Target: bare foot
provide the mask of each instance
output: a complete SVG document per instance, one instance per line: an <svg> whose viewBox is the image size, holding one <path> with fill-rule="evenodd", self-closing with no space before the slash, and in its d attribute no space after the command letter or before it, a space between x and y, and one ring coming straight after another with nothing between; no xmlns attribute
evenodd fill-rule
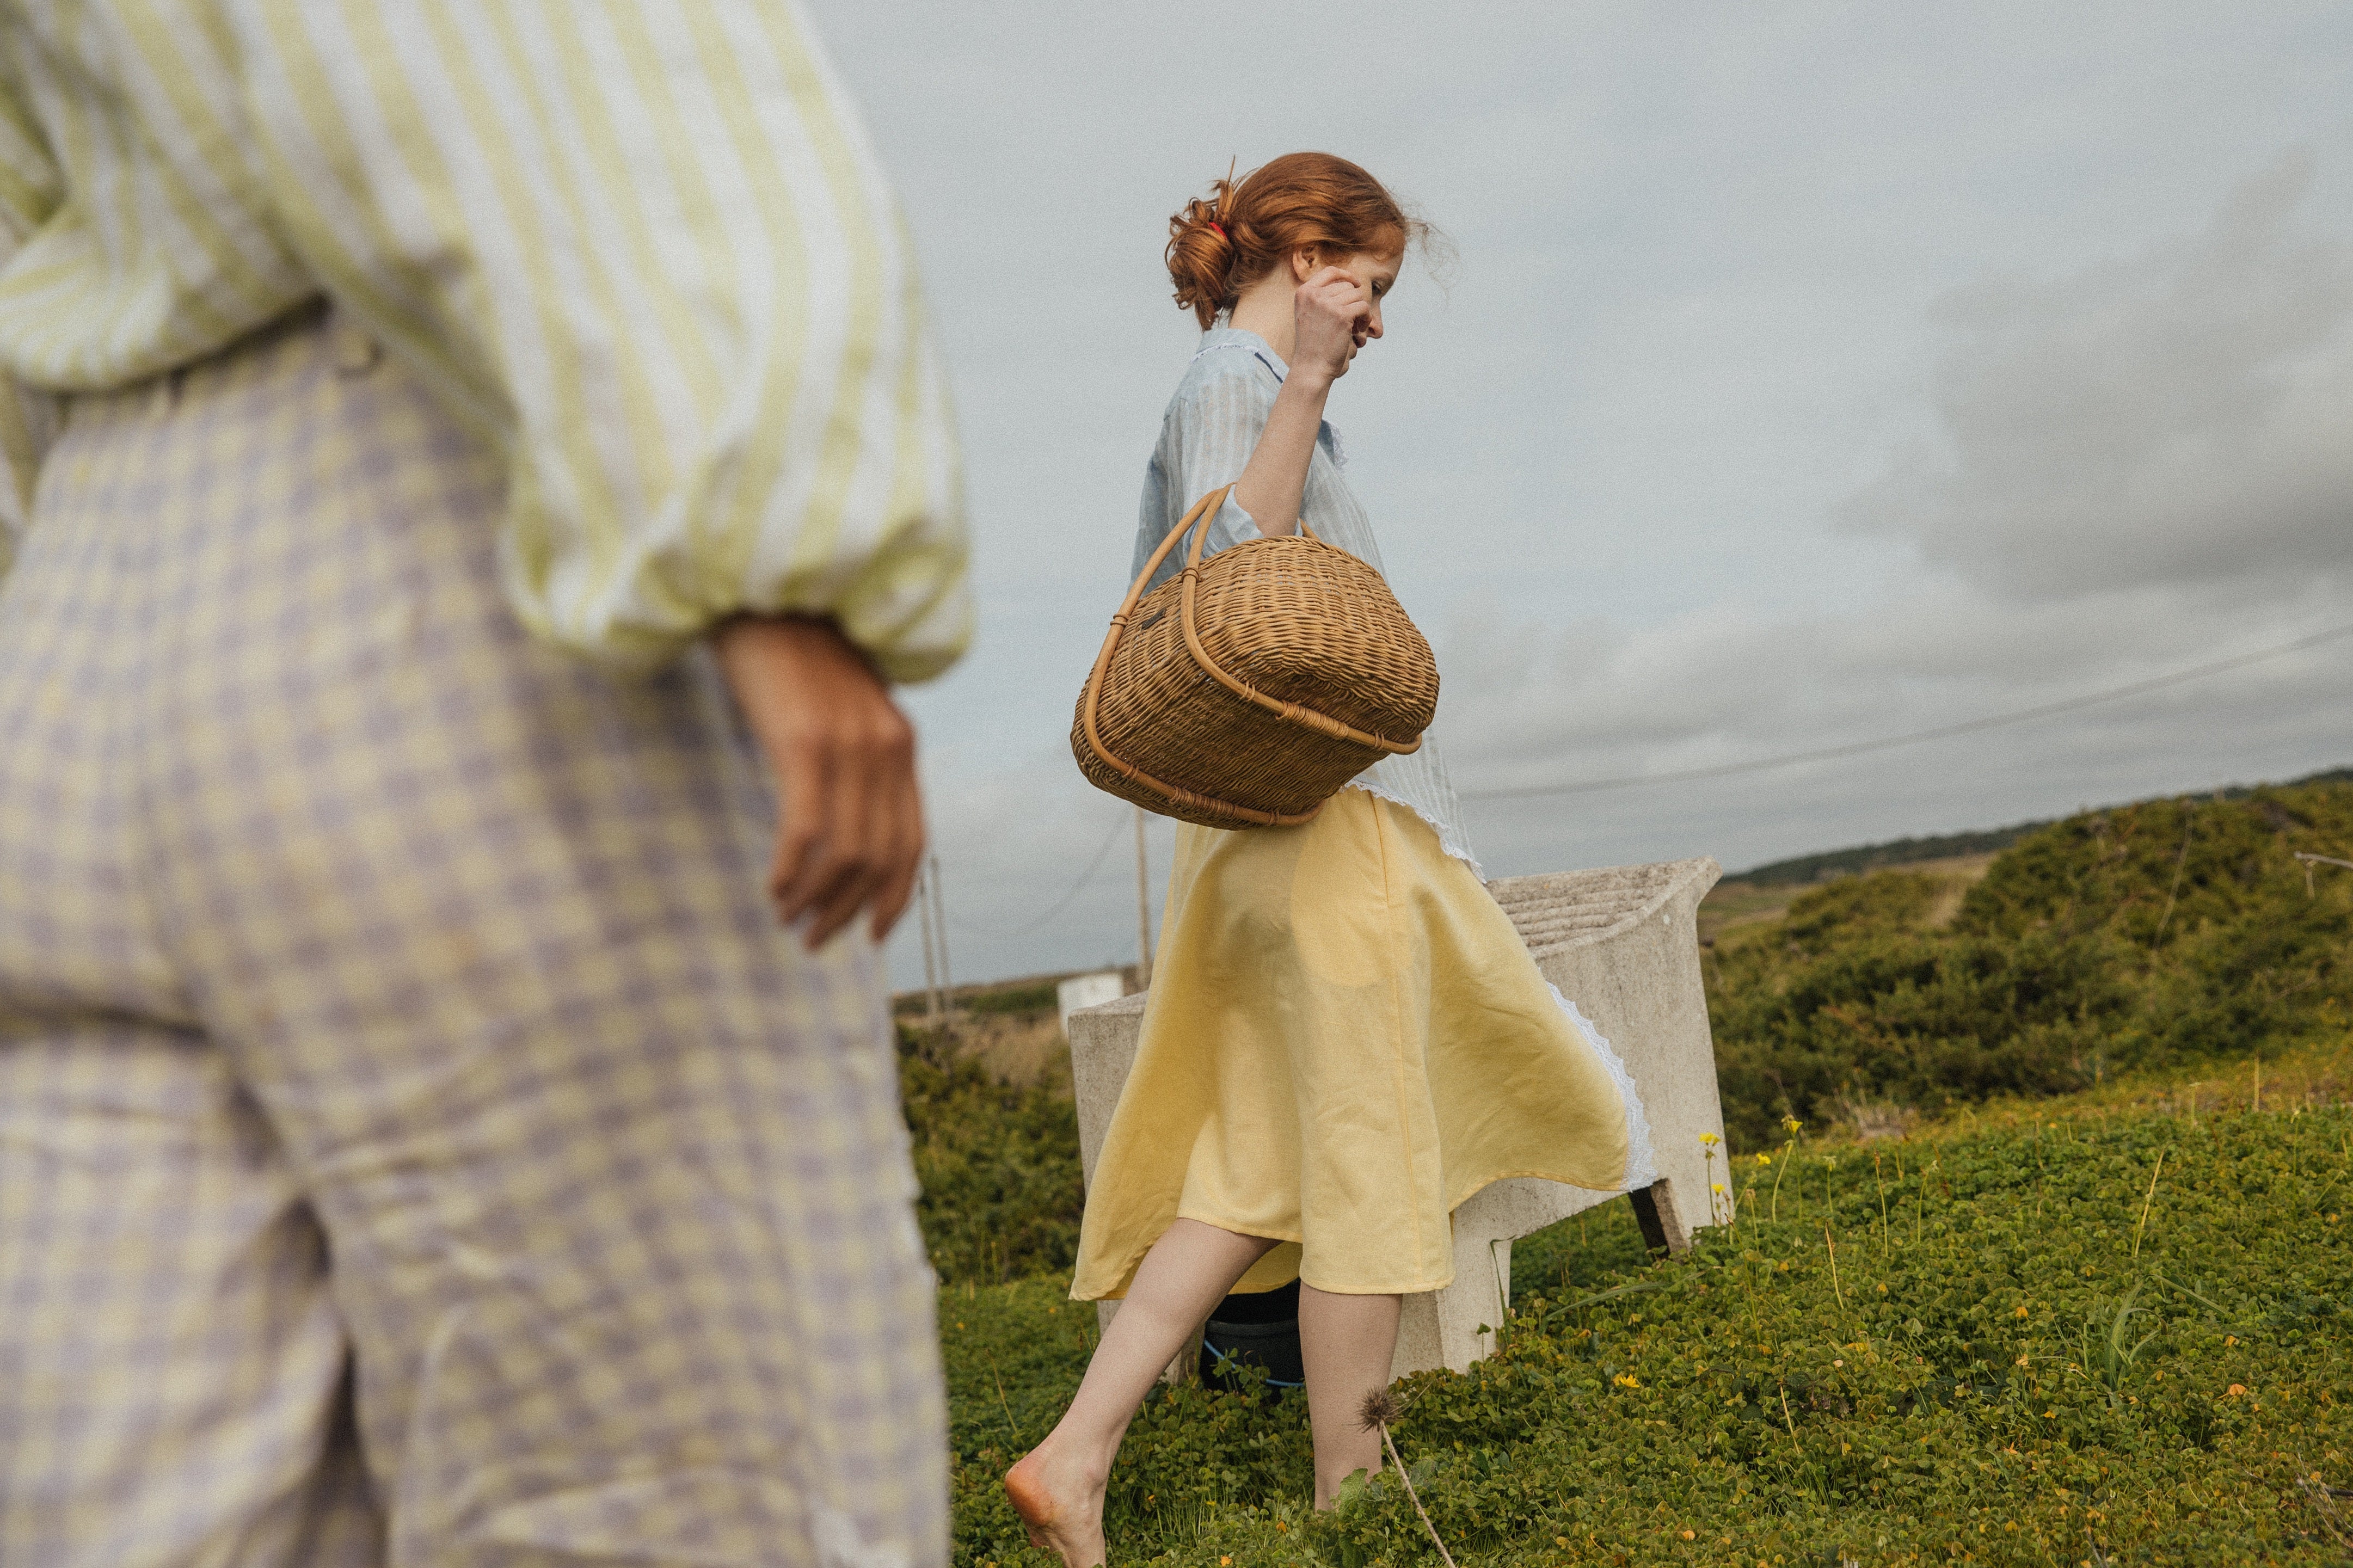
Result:
<svg viewBox="0 0 2353 1568"><path fill-rule="evenodd" d="M1103 1479L1087 1474L1082 1467L1055 1453L1050 1438L1016 1463L1002 1481L1008 1499L1025 1524L1031 1546L1056 1551L1068 1568L1098 1568L1107 1561L1101 1520Z"/></svg>

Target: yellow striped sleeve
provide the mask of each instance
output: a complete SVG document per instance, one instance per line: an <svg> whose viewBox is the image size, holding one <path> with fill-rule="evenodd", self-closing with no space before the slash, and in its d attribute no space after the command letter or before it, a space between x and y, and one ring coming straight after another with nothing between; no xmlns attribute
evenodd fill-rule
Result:
<svg viewBox="0 0 2353 1568"><path fill-rule="evenodd" d="M21 87L5 65L0 65L0 268L5 268L22 245L57 206L60 186L58 169L47 153ZM28 521L32 496L51 422L53 399L0 374L0 576L5 576Z"/></svg>
<svg viewBox="0 0 2353 1568"><path fill-rule="evenodd" d="M896 679L923 679L952 663L971 632L965 538L952 421L907 240L863 128L797 8L779 0L227 0L272 226L319 283L426 374L506 454L512 478L503 558L512 600L535 632L584 651L631 660L661 658L736 611L828 613Z"/></svg>
<svg viewBox="0 0 2353 1568"><path fill-rule="evenodd" d="M20 13L0 31L0 50L26 128L36 132L55 176L37 226L24 234L0 280L0 357L21 380L58 391L108 390L212 353L317 290L269 230L252 183L231 32L213 6L179 0L90 0Z"/></svg>

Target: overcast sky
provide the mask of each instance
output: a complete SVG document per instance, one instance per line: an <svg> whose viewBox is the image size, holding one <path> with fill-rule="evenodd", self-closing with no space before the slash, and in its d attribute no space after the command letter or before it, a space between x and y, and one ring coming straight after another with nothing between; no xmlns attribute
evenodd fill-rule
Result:
<svg viewBox="0 0 2353 1568"><path fill-rule="evenodd" d="M1229 166L1314 147L1361 162L1448 233L1460 258L1443 283L1409 266L1372 344L1329 404L1401 598L1436 646L1444 681L1438 733L1464 793L1679 771L1878 738L2062 700L2353 623L2353 8L2327 4L1838 5L1003 5L813 0L812 11L896 178L924 268L965 437L982 633L955 673L907 697L919 722L959 980L1132 959L1135 900L1124 805L1085 785L1067 750L1071 702L1125 582L1143 467L1197 335L1161 266L1167 215ZM1713 854L1730 869L1822 847L1977 826L2353 762L2352 638L2078 713L1828 763L1569 795L1470 801L1468 824L1489 876ZM922 975L913 921L892 942L899 982ZM1152 826L1155 919L1172 825Z"/></svg>

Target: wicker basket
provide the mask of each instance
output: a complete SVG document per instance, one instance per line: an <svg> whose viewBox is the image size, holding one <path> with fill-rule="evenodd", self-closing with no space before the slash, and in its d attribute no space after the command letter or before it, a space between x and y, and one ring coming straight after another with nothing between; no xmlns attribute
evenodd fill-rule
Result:
<svg viewBox="0 0 2353 1568"><path fill-rule="evenodd" d="M1381 756L1414 752L1435 710L1440 680L1429 646L1373 567L1308 533L1249 541L1202 560L1208 527L1231 487L1206 495L1160 545L1124 598L1078 702L1071 743L1082 772L1099 787L1161 814L1218 828L1298 825L1313 818L1325 800ZM1144 584L1188 531L1194 537L1183 574L1145 596Z"/></svg>

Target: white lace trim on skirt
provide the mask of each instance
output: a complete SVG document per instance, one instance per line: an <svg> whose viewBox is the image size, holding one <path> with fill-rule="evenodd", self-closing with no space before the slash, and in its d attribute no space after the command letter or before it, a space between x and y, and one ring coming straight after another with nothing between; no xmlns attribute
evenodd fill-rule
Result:
<svg viewBox="0 0 2353 1568"><path fill-rule="evenodd" d="M1625 1109L1629 1153L1622 1190L1631 1191L1649 1186L1659 1178L1647 1114L1628 1068L1599 1031L1557 987L1546 983L1552 995L1598 1057L1619 1089Z"/></svg>
<svg viewBox="0 0 2353 1568"><path fill-rule="evenodd" d="M1342 787L1359 790L1412 811L1432 829L1439 838L1441 849L1451 857L1461 861L1484 880L1480 864L1464 841L1458 828L1434 813L1430 807L1392 788L1370 781L1370 773L1359 775Z"/></svg>

